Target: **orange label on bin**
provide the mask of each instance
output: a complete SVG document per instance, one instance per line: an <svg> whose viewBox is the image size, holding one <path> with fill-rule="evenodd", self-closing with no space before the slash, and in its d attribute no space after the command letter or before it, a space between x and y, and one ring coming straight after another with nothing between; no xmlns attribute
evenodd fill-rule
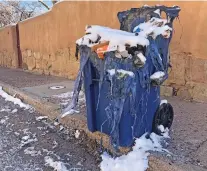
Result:
<svg viewBox="0 0 207 171"><path fill-rule="evenodd" d="M102 59L104 59L104 54L107 50L108 49L108 45L104 45L96 49L96 53L97 53L99 58Z"/></svg>

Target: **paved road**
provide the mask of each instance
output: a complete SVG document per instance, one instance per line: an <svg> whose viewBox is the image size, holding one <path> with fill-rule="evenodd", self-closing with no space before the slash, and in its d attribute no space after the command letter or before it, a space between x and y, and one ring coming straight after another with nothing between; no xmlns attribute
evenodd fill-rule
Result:
<svg viewBox="0 0 207 171"><path fill-rule="evenodd" d="M87 139L83 134L80 134L79 138L75 138L75 131L66 129L59 126L55 126L51 121L47 121L43 120L39 121L35 118L41 115L32 110L26 110L22 109L10 102L6 102L0 96L0 171L53 171L55 167L62 167L62 171L95 171L99 170L98 166L98 162L99 158L93 156L99 156L96 151L96 144ZM90 143L90 145L86 145Z"/></svg>
<svg viewBox="0 0 207 171"><path fill-rule="evenodd" d="M182 100L176 97L167 98L172 105L174 109L174 119L173 124L171 130L171 138L169 142L168 150L174 154L168 157L171 161L176 163L181 166L187 171L207 171L207 104L203 103L190 102Z"/></svg>

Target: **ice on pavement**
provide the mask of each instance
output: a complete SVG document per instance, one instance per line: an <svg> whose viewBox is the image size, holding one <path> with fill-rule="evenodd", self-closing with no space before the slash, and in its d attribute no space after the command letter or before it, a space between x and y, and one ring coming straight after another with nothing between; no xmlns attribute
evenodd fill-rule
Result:
<svg viewBox="0 0 207 171"><path fill-rule="evenodd" d="M13 97L5 92L0 85L0 96L1 96L6 100L4 101L9 101L14 103L15 104L20 106L20 108L22 108L29 109L30 107L30 105L23 103L20 99Z"/></svg>
<svg viewBox="0 0 207 171"><path fill-rule="evenodd" d="M164 136L159 136L154 133L150 133L150 138L146 138L147 133L137 139L136 138L135 145L132 151L125 155L115 158L113 158L108 154L106 152L102 154L102 161L100 165L101 169L101 171L146 171L148 167L148 156L151 154L148 152L152 151L165 152L169 152L161 146L161 142L165 140L165 137L167 137L169 131L168 129L164 131Z"/></svg>

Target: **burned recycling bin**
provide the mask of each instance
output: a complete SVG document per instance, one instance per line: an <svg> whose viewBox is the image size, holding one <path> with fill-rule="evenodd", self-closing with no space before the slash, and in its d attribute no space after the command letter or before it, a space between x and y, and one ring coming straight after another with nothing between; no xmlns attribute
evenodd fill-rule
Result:
<svg viewBox="0 0 207 171"><path fill-rule="evenodd" d="M65 112L75 108L78 100L78 94L81 88L82 81L84 83L84 87L86 99L87 117L88 129L93 132L98 131L105 133L111 137L111 142L115 148L120 146L127 147L133 145L134 138L138 138L145 133L154 131L159 134L161 130L157 129L159 125L170 128L173 118L173 107L168 103L161 103L160 96L160 86L168 77L168 67L170 66L169 53L169 44L172 37L172 25L173 21L178 15L180 8L176 6L172 7L158 6L151 7L145 6L141 8L134 8L130 10L118 13L118 18L121 24L121 30L111 29L107 27L95 26L86 26L86 35L77 41L77 49L80 53L80 69L75 84L73 99L72 103L66 108ZM161 18L162 12L166 13L166 19Z"/></svg>

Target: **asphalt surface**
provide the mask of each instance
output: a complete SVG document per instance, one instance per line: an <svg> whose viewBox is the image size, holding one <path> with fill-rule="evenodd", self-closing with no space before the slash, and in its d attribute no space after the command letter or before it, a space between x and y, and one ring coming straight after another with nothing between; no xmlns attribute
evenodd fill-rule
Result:
<svg viewBox="0 0 207 171"><path fill-rule="evenodd" d="M98 158L99 154L97 152L98 150L95 142L91 142L81 131L79 137L76 130L68 129L65 128L60 125L55 125L52 121L46 120L48 119L37 120L37 117L41 115L32 109L28 110L24 110L11 102L7 102L2 98L0 96L0 171L53 171L55 166L62 167L62 171L98 171L99 169L98 165L100 159Z"/></svg>
<svg viewBox="0 0 207 171"><path fill-rule="evenodd" d="M168 159L169 161L181 166L184 170L189 171L203 171L207 170L207 109L207 104L203 103L190 102L182 100L177 97L167 97L168 102L172 104L174 111L174 119L170 135L171 139L169 140L167 149L173 154L171 155L163 156Z"/></svg>
<svg viewBox="0 0 207 171"><path fill-rule="evenodd" d="M29 87L43 85L43 84L58 83L63 81L67 81L69 79L58 77L53 76L36 74L28 72L24 72L23 70L19 69L12 69L1 67L0 68L0 81L4 82L5 83L9 84L15 87L21 88L22 87Z"/></svg>

